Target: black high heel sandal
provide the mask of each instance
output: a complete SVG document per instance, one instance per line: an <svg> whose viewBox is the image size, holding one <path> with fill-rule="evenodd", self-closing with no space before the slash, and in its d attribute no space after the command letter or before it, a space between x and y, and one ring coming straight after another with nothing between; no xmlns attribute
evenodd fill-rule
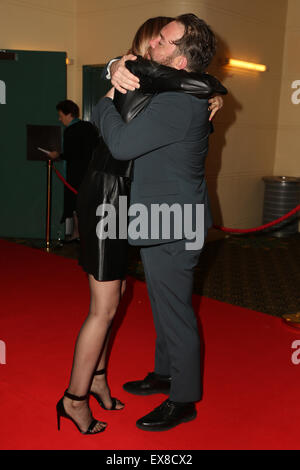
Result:
<svg viewBox="0 0 300 470"><path fill-rule="evenodd" d="M104 431L106 427L106 426L101 429L98 431L92 432L92 431L98 422L101 424L106 424L99 421L93 418L86 432L82 431L76 422L70 415L66 413L63 402L63 396L59 401L56 406L57 414L57 422L58 430L60 430L60 417L64 417L71 420L82 434L88 435L93 434L97 434ZM78 396L70 394L66 389L64 396L76 401L82 401L87 399L88 395L88 394L84 396Z"/></svg>
<svg viewBox="0 0 300 470"><path fill-rule="evenodd" d="M100 396L100 395L95 392L90 391L89 393L95 398L101 407L105 410L114 410L119 411L123 409L124 407L126 405L119 400L115 398L110 397L110 398L112 402L112 407L110 408L105 407L105 406ZM94 375L104 375L106 371L106 369L102 369L95 372ZM118 402L124 406L121 408L116 408Z"/></svg>

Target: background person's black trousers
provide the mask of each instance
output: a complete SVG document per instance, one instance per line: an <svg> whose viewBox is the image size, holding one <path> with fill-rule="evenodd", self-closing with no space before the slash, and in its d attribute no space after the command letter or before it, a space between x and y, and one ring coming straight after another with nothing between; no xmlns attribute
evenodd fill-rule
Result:
<svg viewBox="0 0 300 470"><path fill-rule="evenodd" d="M141 254L154 320L155 327L157 335L155 353L155 373L171 376L170 400L180 402L191 402L198 401L201 397L200 343L197 321L192 304L193 280L194 269L198 262L201 250L185 250L186 240L180 240L175 242L141 248Z"/></svg>

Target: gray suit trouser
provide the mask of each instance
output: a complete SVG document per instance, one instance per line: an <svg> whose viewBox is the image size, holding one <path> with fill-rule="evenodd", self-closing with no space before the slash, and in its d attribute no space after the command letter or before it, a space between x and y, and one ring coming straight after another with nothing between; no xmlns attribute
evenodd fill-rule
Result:
<svg viewBox="0 0 300 470"><path fill-rule="evenodd" d="M199 400L201 396L200 343L197 321L192 304L193 280L194 269L198 262L201 250L185 250L185 240L180 240L175 242L140 248L141 256L144 268L147 286L151 304L157 337L155 351L155 372L158 374L171 376L170 400L178 402L193 402Z"/></svg>

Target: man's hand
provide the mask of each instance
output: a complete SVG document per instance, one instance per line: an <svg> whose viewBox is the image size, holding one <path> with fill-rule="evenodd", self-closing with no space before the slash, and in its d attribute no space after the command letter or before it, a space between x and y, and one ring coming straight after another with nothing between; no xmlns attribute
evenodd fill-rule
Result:
<svg viewBox="0 0 300 470"><path fill-rule="evenodd" d="M218 95L208 100L208 101L210 104L209 108L208 108L211 112L209 119L211 121L213 117L219 109L221 109L223 105L223 101L222 97Z"/></svg>
<svg viewBox="0 0 300 470"><path fill-rule="evenodd" d="M52 159L56 159L61 155L56 151L51 151L53 152L49 152L48 157L48 158Z"/></svg>
<svg viewBox="0 0 300 470"><path fill-rule="evenodd" d="M132 91L140 87L139 82L139 78L134 75L126 68L125 63L126 60L135 60L137 56L130 54L124 56L119 60L112 63L110 68L111 80L112 85L121 93L126 94L128 89Z"/></svg>
<svg viewBox="0 0 300 470"><path fill-rule="evenodd" d="M113 100L114 99L114 95L115 89L113 86L106 94L105 97L109 98Z"/></svg>

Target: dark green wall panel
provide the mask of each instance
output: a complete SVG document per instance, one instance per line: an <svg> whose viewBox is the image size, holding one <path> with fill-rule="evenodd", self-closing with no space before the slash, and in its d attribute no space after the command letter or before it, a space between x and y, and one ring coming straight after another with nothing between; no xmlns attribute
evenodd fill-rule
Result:
<svg viewBox="0 0 300 470"><path fill-rule="evenodd" d="M27 124L40 125L58 125L56 106L57 102L66 98L66 53L59 52L13 51L17 54L17 61L0 61L0 79L6 83L6 104L0 104L0 127L1 131L0 146L0 236L32 238L44 238L45 234L46 206L46 162L27 161L27 143L26 128ZM63 185L53 173L52 180L52 203L51 234L52 238L57 238L57 232L64 232L64 226L59 223L63 210ZM65 176L65 162L60 162L55 165Z"/></svg>

